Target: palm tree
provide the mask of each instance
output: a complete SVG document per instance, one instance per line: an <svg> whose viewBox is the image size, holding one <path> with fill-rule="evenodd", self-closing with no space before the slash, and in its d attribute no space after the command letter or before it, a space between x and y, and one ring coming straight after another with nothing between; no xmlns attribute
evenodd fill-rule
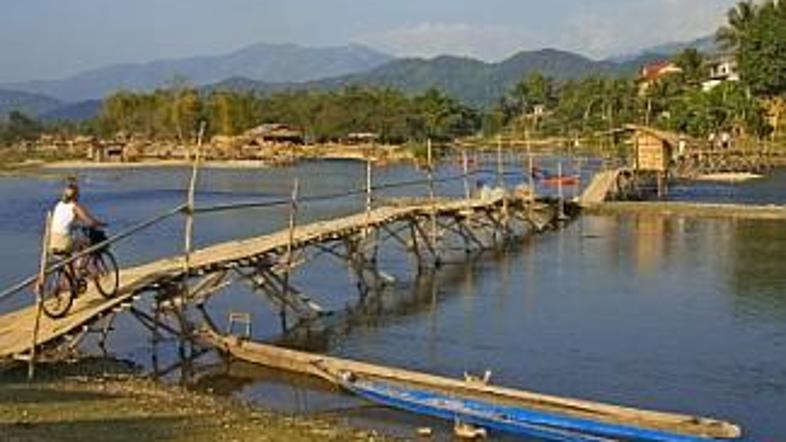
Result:
<svg viewBox="0 0 786 442"><path fill-rule="evenodd" d="M747 0L739 3L727 13L728 24L720 28L717 32L716 39L725 50L732 50L737 49L743 36L747 33L760 8L751 0Z"/></svg>

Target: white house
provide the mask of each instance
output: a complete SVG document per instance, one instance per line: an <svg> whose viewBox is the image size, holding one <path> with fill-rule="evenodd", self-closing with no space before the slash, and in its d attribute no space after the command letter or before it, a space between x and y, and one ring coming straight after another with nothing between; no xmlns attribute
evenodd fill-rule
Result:
<svg viewBox="0 0 786 442"><path fill-rule="evenodd" d="M737 60L732 54L723 54L712 59L708 62L709 72L709 79L702 83L703 90L706 92L711 90L726 81L739 81L740 79Z"/></svg>

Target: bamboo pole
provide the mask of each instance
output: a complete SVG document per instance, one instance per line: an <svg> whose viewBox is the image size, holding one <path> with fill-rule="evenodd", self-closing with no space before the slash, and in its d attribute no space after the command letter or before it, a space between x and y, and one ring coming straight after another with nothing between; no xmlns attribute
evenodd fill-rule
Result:
<svg viewBox="0 0 786 442"><path fill-rule="evenodd" d="M498 187L503 190L502 203L503 206L501 215L504 228L503 234L507 237L508 233L509 212L508 207L508 196L506 191L505 193L506 185L504 175L504 164L502 148L502 140L501 136L497 136L497 163Z"/></svg>
<svg viewBox="0 0 786 442"><path fill-rule="evenodd" d="M363 236L364 238L368 237L369 233L369 225L372 207L373 200L372 195L372 164L370 159L367 159L366 164L366 183L365 190L366 202L365 221L364 219L365 226L363 232Z"/></svg>
<svg viewBox="0 0 786 442"><path fill-rule="evenodd" d="M49 258L49 248L51 232L52 212L48 210L45 220L45 227L42 242L42 248L38 278L35 291L36 297L36 312L32 336L32 342L28 364L28 381L33 381L35 370L36 350L42 312L43 296L42 291L44 287L44 282L46 275L46 269Z"/></svg>
<svg viewBox="0 0 786 442"><path fill-rule="evenodd" d="M293 183L293 187L291 195L288 231L288 240L286 249L285 266L285 271L282 284L283 298L285 301L287 299L291 290L290 285L290 274L292 269L294 242L296 223L296 219L298 208L299 180L296 178ZM286 302L281 305L280 316L283 329L286 329Z"/></svg>
<svg viewBox="0 0 786 442"><path fill-rule="evenodd" d="M189 183L185 214L186 214L184 234L184 249L182 291L180 304L176 304L176 299L171 300L174 304L176 315L180 325L180 337L178 349L181 361L185 363L188 357L185 348L185 336L191 333L184 315L184 307L190 296L188 281L191 271L191 256L193 245L194 215L195 197L196 184L198 177L198 171L201 160L202 143L205 129L205 121L200 123L197 141L196 151L192 165L192 171ZM193 344L189 341L189 354L193 354ZM189 377L187 371L183 371L183 378Z"/></svg>
<svg viewBox="0 0 786 442"><path fill-rule="evenodd" d="M563 176L562 161L560 160L557 165L558 169L558 193L559 207L558 216L561 221L565 217L564 210L564 199L563 180Z"/></svg>
<svg viewBox="0 0 786 442"><path fill-rule="evenodd" d="M437 233L436 210L434 174L432 144L430 137L427 141L427 160L428 164L427 168L428 172L429 190L429 197L431 212L430 220L431 224L431 235L430 242L436 254ZM438 259L435 253L435 260L439 260Z"/></svg>
<svg viewBox="0 0 786 442"><path fill-rule="evenodd" d="M534 209L535 195L534 170L534 162L532 153L531 148L531 144L530 133L527 129L525 133L528 164L527 163L528 173L527 172L529 188L528 205L528 217L531 221Z"/></svg>
<svg viewBox="0 0 786 442"><path fill-rule="evenodd" d="M501 135L498 135L497 140L497 183L498 187L503 188L505 187L504 180L504 170L502 154L502 142Z"/></svg>
<svg viewBox="0 0 786 442"><path fill-rule="evenodd" d="M184 243L184 297L188 295L187 279L190 272L190 258L191 258L194 223L195 189L198 176L198 170L201 159L202 142L206 123L202 122L199 130L197 144L197 149L194 160L192 164L192 173L190 178L187 198Z"/></svg>
<svg viewBox="0 0 786 442"><path fill-rule="evenodd" d="M471 192L469 180L469 163L467 153L464 148L462 151L462 166L463 176L465 195L465 199L468 200L471 198Z"/></svg>

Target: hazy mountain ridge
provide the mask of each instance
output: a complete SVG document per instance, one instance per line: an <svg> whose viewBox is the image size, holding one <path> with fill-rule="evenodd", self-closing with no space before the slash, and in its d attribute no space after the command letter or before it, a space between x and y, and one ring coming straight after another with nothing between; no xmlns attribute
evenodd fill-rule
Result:
<svg viewBox="0 0 786 442"><path fill-rule="evenodd" d="M688 48L693 48L705 53L714 53L719 51L719 46L714 35L709 35L685 42L674 42L666 43L654 46L632 53L611 57L605 60L615 63L627 63L646 56L653 57L667 57L672 56Z"/></svg>
<svg viewBox="0 0 786 442"><path fill-rule="evenodd" d="M392 57L364 46L354 45L314 48L288 44L264 44L260 43L246 47L228 54L153 61L148 63L128 64L117 64L91 70L60 80L34 81L6 84L4 88L48 95L63 101L72 102L101 98L119 89L148 90L163 86L177 76L181 76L194 84L199 86L219 81L234 76L239 76L270 82L300 82L343 75L368 70L390 61Z"/></svg>
<svg viewBox="0 0 786 442"><path fill-rule="evenodd" d="M0 120L6 119L8 114L13 111L19 111L29 115L38 115L42 113L48 112L60 107L63 103L56 99L45 95L30 93L22 91L0 89Z"/></svg>
<svg viewBox="0 0 786 442"><path fill-rule="evenodd" d="M574 53L552 49L534 51L523 51L501 62L489 63L465 57L441 56L430 59L414 58L398 59L364 73L356 74L301 83L272 84L267 82L257 82L250 79L237 77L211 85L209 89L255 90L266 93L289 89L315 89L324 90L353 85L397 88L409 93L419 93L432 88L437 88L466 103L477 106L487 106L500 98L524 76L537 72L560 81L579 79L592 75L621 75L634 73L640 67L635 63L619 64L603 61L596 61Z"/></svg>

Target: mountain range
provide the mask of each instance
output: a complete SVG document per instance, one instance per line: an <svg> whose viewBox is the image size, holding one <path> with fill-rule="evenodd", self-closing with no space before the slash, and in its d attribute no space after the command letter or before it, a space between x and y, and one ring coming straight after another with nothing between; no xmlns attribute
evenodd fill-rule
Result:
<svg viewBox="0 0 786 442"><path fill-rule="evenodd" d="M103 97L117 90L124 89L147 91L164 86L178 77L185 78L190 83L208 90L217 89L250 90L269 92L292 89L334 89L349 85L388 86L413 94L436 87L470 105L485 106L496 101L523 76L533 72L540 72L559 81L582 78L591 75L629 75L635 73L643 64L666 57L687 47L711 48L712 38L708 37L685 43L676 43L649 48L637 54L603 60L593 60L577 54L553 49L524 51L498 63L488 63L470 58L445 55L429 59L417 58L396 58L360 45L312 48L289 44L255 44L227 54L155 61L149 63L113 65L84 72L64 79L0 84L0 118L15 108L45 119L75 120L90 118L98 112Z"/></svg>
<svg viewBox="0 0 786 442"><path fill-rule="evenodd" d="M4 119L10 111L16 110L24 113L28 115L41 115L54 110L64 105L61 101L45 95L27 92L12 90L0 89L0 120Z"/></svg>
<svg viewBox="0 0 786 442"><path fill-rule="evenodd" d="M227 54L153 61L148 63L112 65L87 71L59 80L35 81L11 83L0 86L5 89L43 94L67 102L73 102L92 99L100 99L118 89L149 90L163 86L177 77L181 77L196 85L203 85L223 80L234 75L274 82L292 81L300 82L364 71L391 61L393 57L360 45L353 45L330 47L304 47L292 44L269 44L259 43Z"/></svg>
<svg viewBox="0 0 786 442"><path fill-rule="evenodd" d="M643 61L642 57L625 63L597 61L569 52L552 49L544 49L536 51L523 51L501 62L489 63L465 57L441 56L430 59L412 58L397 59L365 72L305 82L272 83L237 76L209 86L210 89L251 90L265 93L286 90L306 89L329 90L351 85L386 87L392 87L408 93L419 93L434 87L468 104L475 106L487 106L501 97L523 77L535 71L559 81L583 78L590 75L622 75L635 73Z"/></svg>

